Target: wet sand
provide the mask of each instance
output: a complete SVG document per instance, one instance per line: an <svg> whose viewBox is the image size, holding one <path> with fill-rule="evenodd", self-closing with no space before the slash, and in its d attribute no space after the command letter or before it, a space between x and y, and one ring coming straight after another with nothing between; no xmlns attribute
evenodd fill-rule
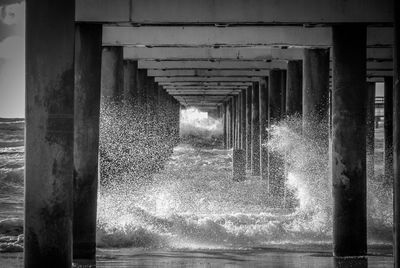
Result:
<svg viewBox="0 0 400 268"><path fill-rule="evenodd" d="M376 248L369 251L373 252L366 258L334 259L331 254L326 248L316 251L310 251L306 248L294 250L274 248L264 248L248 250L172 250L154 250L130 249L114 249L98 250L96 267L100 268L111 267L125 268L130 267L211 267L242 267L301 268L359 268L364 267L374 268L393 267L393 263L389 248ZM6 268L23 267L23 257L22 253L6 253L0 255L0 259L1 267ZM90 267L90 266L76 266L74 267Z"/></svg>

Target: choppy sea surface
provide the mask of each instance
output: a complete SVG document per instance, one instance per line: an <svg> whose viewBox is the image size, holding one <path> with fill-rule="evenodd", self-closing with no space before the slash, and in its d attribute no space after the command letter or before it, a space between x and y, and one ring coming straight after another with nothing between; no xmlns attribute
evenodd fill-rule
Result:
<svg viewBox="0 0 400 268"><path fill-rule="evenodd" d="M98 203L98 225L97 238L99 267L163 267L166 260L177 265L183 260L190 267L222 267L219 265L233 265L225 267L279 267L263 265L266 259L284 258L285 262L275 262L280 267L333 267L332 259L324 260L318 257L328 256L331 251L332 229L330 195L330 188L323 187L329 178L323 178L318 182L319 188L305 177L302 171L306 170L308 175L315 176L307 166L318 165L318 150L309 153L300 165L295 155L288 165L289 186L293 191L298 206L287 208L271 208L266 182L248 174L245 181L233 182L231 175L231 151L222 149L220 145L210 141L212 135L202 133L199 137L193 138L200 131L190 124L180 130L192 138L182 139L183 143L177 146L164 168L150 178L129 178L117 179L100 188ZM24 121L20 119L0 119L0 253L0 263L20 265L22 260L20 253L9 253L22 251L24 149L23 144ZM382 143L382 130L376 130L376 157L375 180L369 183L368 212L369 253L380 257L381 262L371 257L369 267L389 267L391 246L391 186L382 179L383 154ZM275 131L280 145L278 150L310 150L302 144L290 122L279 126ZM190 265L189 259L206 265ZM199 141L205 138L203 147ZM217 266L206 266L213 263Z"/></svg>

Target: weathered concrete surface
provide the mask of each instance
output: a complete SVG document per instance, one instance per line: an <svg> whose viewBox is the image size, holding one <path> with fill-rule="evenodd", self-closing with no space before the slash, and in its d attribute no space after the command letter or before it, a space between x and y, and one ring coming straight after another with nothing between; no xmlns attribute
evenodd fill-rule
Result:
<svg viewBox="0 0 400 268"><path fill-rule="evenodd" d="M73 257L75 261L82 259L95 261L96 247L96 224L97 202L98 169L99 135L99 128L101 80L101 58L102 52L101 43L102 29L101 25L93 24L83 24L77 26L75 52L75 82L74 137L74 188L73 235Z"/></svg>
<svg viewBox="0 0 400 268"><path fill-rule="evenodd" d="M385 177L388 183L391 183L393 179L393 120L393 77L384 77L384 135L385 149L384 153Z"/></svg>
<svg viewBox="0 0 400 268"><path fill-rule="evenodd" d="M333 222L333 240L335 256L358 256L365 255L367 251L366 214L366 105L367 98L366 87L366 66L365 61L366 53L365 49L366 33L365 26L359 25L344 25L333 27L333 64L334 68L333 75L332 112L333 116L332 145L332 172L334 205Z"/></svg>
<svg viewBox="0 0 400 268"><path fill-rule="evenodd" d="M277 154L279 153L269 151L269 192L271 196L273 196L276 201L276 206L280 206L283 202L284 194L285 183L284 172L284 162L281 155ZM282 70L271 70L269 78L269 92L268 119L270 126L278 122L282 119L282 109L283 111L282 102Z"/></svg>
<svg viewBox="0 0 400 268"><path fill-rule="evenodd" d="M142 70L138 69L137 73L137 77L136 82L137 83L136 87L138 92L137 93L137 101L139 105L144 105L146 100L146 84L147 74L146 70Z"/></svg>
<svg viewBox="0 0 400 268"><path fill-rule="evenodd" d="M314 124L328 123L329 105L329 49L304 49L303 70L303 127L306 133L314 128ZM330 136L326 132L326 139Z"/></svg>
<svg viewBox="0 0 400 268"><path fill-rule="evenodd" d="M115 47L103 47L102 59L101 82L101 88L102 96L115 99L119 98L123 95L124 89L124 85L123 56L123 52L122 47L113 46Z"/></svg>
<svg viewBox="0 0 400 268"><path fill-rule="evenodd" d="M175 0L166 2L161 0L155 0L151 1L141 0L130 1L126 0L104 0L100 1L88 0L82 0L77 3L76 21L87 21L110 22L115 21L132 22L140 24L213 24L218 23L222 24L275 23L287 23L303 25L305 23L327 23L358 22L389 23L393 15L392 1L387 1L369 0L360 2L360 0L341 1L317 0L311 1L307 0L295 1L249 0L223 0L217 1L207 0L199 1L193 0L181 1ZM356 12L362 3L363 12Z"/></svg>
<svg viewBox="0 0 400 268"><path fill-rule="evenodd" d="M193 61L188 60L180 61L152 61L141 60L139 63L139 68L144 69L162 69L160 70L169 69L265 69L267 70L276 68L277 69L286 69L287 65L286 61L277 60L269 62L259 61L199 61L201 60Z"/></svg>
<svg viewBox="0 0 400 268"><path fill-rule="evenodd" d="M223 102L222 106L223 118L223 134L224 148L227 149L228 149L227 140L227 107L226 102Z"/></svg>
<svg viewBox="0 0 400 268"><path fill-rule="evenodd" d="M287 73L287 78L286 101L286 115L296 115L294 114L302 115L302 91L303 79L302 74L303 76L302 64L303 64L301 60L293 60L288 62Z"/></svg>
<svg viewBox="0 0 400 268"><path fill-rule="evenodd" d="M277 60L303 60L303 48L292 48L284 49L272 47L265 47L261 49L256 47L221 47L217 48L203 47L124 47L124 59L143 60L216 60L256 60L260 61ZM385 47L372 47L367 49L367 60L372 62L391 62L393 59L392 49Z"/></svg>
<svg viewBox="0 0 400 268"><path fill-rule="evenodd" d="M233 150L232 159L232 164L233 180L236 181L241 181L245 180L246 176L246 167L245 169L246 163L246 155L245 150L241 149L235 149Z"/></svg>
<svg viewBox="0 0 400 268"><path fill-rule="evenodd" d="M233 134L232 132L233 138L233 142L232 146L234 150L235 149L237 148L237 98L238 100L237 96L233 96L232 103L232 128Z"/></svg>
<svg viewBox="0 0 400 268"><path fill-rule="evenodd" d="M228 149L231 149L233 145L232 140L233 142L232 120L232 103L233 101L231 96L228 101Z"/></svg>
<svg viewBox="0 0 400 268"><path fill-rule="evenodd" d="M268 123L268 76L260 81L260 144L266 144L268 140L268 135L267 131ZM262 145L260 152L260 172L262 180L268 180L268 151L267 147Z"/></svg>
<svg viewBox="0 0 400 268"><path fill-rule="evenodd" d="M375 137L375 92L376 92L375 88L376 86L374 82L367 82L367 90L366 123L366 152L367 178L370 182L374 177L374 151L375 145L374 147Z"/></svg>
<svg viewBox="0 0 400 268"><path fill-rule="evenodd" d="M246 97L246 93L247 89L243 89L241 93L241 131L240 135L241 139L241 145L240 149L242 149L246 151L246 111L247 107L246 102L247 101ZM245 157L245 161L246 163L246 159Z"/></svg>
<svg viewBox="0 0 400 268"><path fill-rule="evenodd" d="M162 26L144 26L140 27L120 26L104 26L103 35L103 45L108 46L115 46L119 45L130 46L164 46L196 47L200 46L204 47L223 46L239 47L248 46L286 46L309 47L329 47L333 44L331 36L332 32L330 27L314 27L280 26L268 27L256 25L258 26L214 27L216 26L189 26L185 27L175 26L166 27ZM366 45L369 47L388 46L393 45L392 27L368 27L368 37Z"/></svg>
<svg viewBox="0 0 400 268"><path fill-rule="evenodd" d="M217 69L213 70L213 69L207 70L209 69L191 69L175 70L171 69L167 70L155 70L151 69L147 71L149 76L162 77L173 77L171 76L180 77L225 77L229 82L230 77L234 76L243 77L249 77L253 76L264 77L269 75L269 70L246 70L236 69L238 70ZM247 79L242 81L248 81Z"/></svg>
<svg viewBox="0 0 400 268"><path fill-rule="evenodd" d="M247 170L251 170L251 134L252 128L251 126L252 122L251 117L252 119L252 112L251 108L252 98L252 86L250 86L246 91L246 168Z"/></svg>
<svg viewBox="0 0 400 268"><path fill-rule="evenodd" d="M133 60L124 60L124 98L128 100L132 100L137 99L138 95L137 83L138 69L138 62Z"/></svg>
<svg viewBox="0 0 400 268"><path fill-rule="evenodd" d="M73 193L73 128L74 106L74 45L75 41L74 8L74 1L68 0L53 1L49 0L26 2L26 126L25 153L25 194L24 257L25 267L56 267L63 268L72 266L72 215Z"/></svg>
<svg viewBox="0 0 400 268"><path fill-rule="evenodd" d="M395 39L393 52L394 56L394 78L393 107L394 111L393 126L394 131L393 150L394 179L394 229L393 227L394 235L394 257L395 267L398 268L400 267L400 139L399 141L400 133L400 5L399 1L394 1L394 39Z"/></svg>
<svg viewBox="0 0 400 268"><path fill-rule="evenodd" d="M251 119L251 128L252 126L251 135L251 174L254 176L260 176L260 150L261 146L260 141L260 123L259 110L260 106L259 101L259 96L260 84L259 82L255 82L252 88L252 99L251 106L252 110Z"/></svg>

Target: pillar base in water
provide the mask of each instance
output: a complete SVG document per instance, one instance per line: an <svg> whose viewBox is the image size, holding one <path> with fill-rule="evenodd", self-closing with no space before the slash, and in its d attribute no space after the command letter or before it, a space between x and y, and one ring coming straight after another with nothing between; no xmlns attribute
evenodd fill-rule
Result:
<svg viewBox="0 0 400 268"><path fill-rule="evenodd" d="M246 151L242 149L234 149L233 152L232 160L233 169L232 167L233 175L233 180L236 181L241 181L245 180L246 176Z"/></svg>

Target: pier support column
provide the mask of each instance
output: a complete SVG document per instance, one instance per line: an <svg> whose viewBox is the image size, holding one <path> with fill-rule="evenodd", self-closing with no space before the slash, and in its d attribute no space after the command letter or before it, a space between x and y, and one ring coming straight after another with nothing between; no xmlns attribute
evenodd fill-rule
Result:
<svg viewBox="0 0 400 268"><path fill-rule="evenodd" d="M115 100L119 99L123 95L124 89L124 79L123 56L123 48L118 46L111 46L107 47L103 47L102 59L101 82L101 91L103 96Z"/></svg>
<svg viewBox="0 0 400 268"><path fill-rule="evenodd" d="M287 79L286 102L286 116L290 116L297 115L302 116L302 91L303 79L302 60L293 60L288 62L287 71Z"/></svg>
<svg viewBox="0 0 400 268"><path fill-rule="evenodd" d="M226 105L225 101L222 105L223 124L223 135L224 149L227 149L227 112Z"/></svg>
<svg viewBox="0 0 400 268"><path fill-rule="evenodd" d="M393 179L393 77L384 77L384 142L385 146L384 155L385 156L384 161L385 168L384 169L386 181L389 183L391 183Z"/></svg>
<svg viewBox="0 0 400 268"><path fill-rule="evenodd" d="M246 168L247 170L251 170L251 128L252 130L251 124L252 120L251 119L252 113L251 109L252 97L252 86L250 86L246 91Z"/></svg>
<svg viewBox="0 0 400 268"><path fill-rule="evenodd" d="M138 92L137 87L137 81L138 65L138 61L132 60L124 60L124 98L130 102L136 101Z"/></svg>
<svg viewBox="0 0 400 268"><path fill-rule="evenodd" d="M262 180L268 181L268 151L267 147L262 145L268 141L268 135L267 131L268 123L268 77L264 77L266 78L261 79L260 86L260 95L259 93L260 99L260 142L261 146L260 153L260 172Z"/></svg>
<svg viewBox="0 0 400 268"><path fill-rule="evenodd" d="M275 206L279 206L283 203L285 187L284 168L284 162L282 156L277 153L269 151L269 192L271 196L276 201ZM269 116L268 121L270 126L278 122L282 119L282 84L281 86L282 78L282 71L275 69L270 71L269 82L268 90L269 90L268 98L269 102L268 109L269 109L268 116Z"/></svg>
<svg viewBox="0 0 400 268"><path fill-rule="evenodd" d="M400 266L400 139L399 141L400 135L400 5L399 1L394 1L394 47L393 51L394 57L394 78L393 107L394 111L393 126L394 131L393 150L394 179L394 196L393 200L394 206L394 254L393 252L394 260L394 267L399 268Z"/></svg>
<svg viewBox="0 0 400 268"><path fill-rule="evenodd" d="M24 260L26 268L37 267L51 267L68 268L72 266L72 215L73 193L73 162L74 96L74 72L75 12L74 1L68 0L55 1L51 0L26 1L26 110L25 167Z"/></svg>
<svg viewBox="0 0 400 268"><path fill-rule="evenodd" d="M332 136L332 172L334 205L333 222L333 233L334 255L338 257L349 256L361 256L367 253L366 210L366 104L367 99L366 86L366 26L360 25L348 24L332 27L333 53L333 71L332 112L333 117Z"/></svg>
<svg viewBox="0 0 400 268"><path fill-rule="evenodd" d="M232 146L234 150L235 149L237 148L237 98L238 100L237 96L234 96L232 99L232 130L233 142Z"/></svg>
<svg viewBox="0 0 400 268"><path fill-rule="evenodd" d="M137 101L141 111L143 115L141 116L144 116L145 112L144 107L145 109L146 97L146 90L147 84L146 86L147 74L147 70L143 69L138 69L137 72L137 77L136 81L137 85L136 84L137 92Z"/></svg>
<svg viewBox="0 0 400 268"><path fill-rule="evenodd" d="M228 103L227 101L228 115L228 149L231 149L232 147L232 98L229 98Z"/></svg>
<svg viewBox="0 0 400 268"><path fill-rule="evenodd" d="M74 200L73 221L73 260L81 264L86 264L87 261L95 263L96 245L96 226L97 204L98 168L99 136L99 125L100 107L101 83L102 26L98 24L81 24L77 26L75 52L75 103L74 126L74 191L73 196Z"/></svg>
<svg viewBox="0 0 400 268"><path fill-rule="evenodd" d="M304 49L303 72L303 129L306 135L315 136L310 133L320 124L326 124L328 127L329 101L329 49ZM323 138L328 144L329 140L329 131L327 130L325 136L318 132L317 136Z"/></svg>
<svg viewBox="0 0 400 268"><path fill-rule="evenodd" d="M233 176L233 180L236 181L241 181L245 180L246 172L245 165L246 155L245 150L241 149L233 149L233 159L232 164Z"/></svg>
<svg viewBox="0 0 400 268"><path fill-rule="evenodd" d="M251 135L252 133L251 142L251 172L252 176L260 176L260 123L259 110L260 106L259 99L260 82L254 82L252 89L252 118L251 116L252 122L252 128Z"/></svg>
<svg viewBox="0 0 400 268"><path fill-rule="evenodd" d="M241 145L240 149L242 149L246 151L246 90L242 90L241 99L241 126L240 130L241 130L240 134L241 140ZM244 159L245 161L246 164L246 155Z"/></svg>
<svg viewBox="0 0 400 268"><path fill-rule="evenodd" d="M374 178L374 157L375 123L375 86L376 86L374 82L367 82L367 109L366 114L367 112L366 119L366 153L367 177L368 181L372 181Z"/></svg>
<svg viewBox="0 0 400 268"><path fill-rule="evenodd" d="M241 117L242 103L241 105L242 99L242 94L241 91L237 97L237 121L236 119L237 125L237 149L240 149L241 147Z"/></svg>

